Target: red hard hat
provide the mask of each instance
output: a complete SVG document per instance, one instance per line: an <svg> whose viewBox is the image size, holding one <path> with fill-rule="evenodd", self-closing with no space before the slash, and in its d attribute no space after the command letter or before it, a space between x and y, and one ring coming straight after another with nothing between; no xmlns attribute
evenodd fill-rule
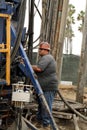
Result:
<svg viewBox="0 0 87 130"><path fill-rule="evenodd" d="M39 46L39 49L43 49L50 50L50 44L47 42L41 42Z"/></svg>

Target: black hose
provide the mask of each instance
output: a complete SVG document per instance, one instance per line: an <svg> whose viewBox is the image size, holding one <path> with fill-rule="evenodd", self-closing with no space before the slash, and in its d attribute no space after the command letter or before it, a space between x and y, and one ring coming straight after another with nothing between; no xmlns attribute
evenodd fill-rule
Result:
<svg viewBox="0 0 87 130"><path fill-rule="evenodd" d="M19 24L18 22L19 27L17 33L18 31L17 36L14 47L13 48L11 55L11 64L14 59L15 55L16 55L21 42L22 31L24 26L25 13L26 5L26 0L24 0L21 6L20 12L21 14L20 15Z"/></svg>
<svg viewBox="0 0 87 130"><path fill-rule="evenodd" d="M70 105L63 97L58 88L58 91L57 91L62 100L74 113L80 117L87 121L87 117L86 117L77 111L71 106Z"/></svg>
<svg viewBox="0 0 87 130"><path fill-rule="evenodd" d="M42 19L42 16L35 3L34 4L34 5L41 19Z"/></svg>

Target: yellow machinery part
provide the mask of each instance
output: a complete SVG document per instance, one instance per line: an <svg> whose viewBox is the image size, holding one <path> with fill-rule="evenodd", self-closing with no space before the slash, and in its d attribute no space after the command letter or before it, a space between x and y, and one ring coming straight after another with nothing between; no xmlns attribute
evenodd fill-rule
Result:
<svg viewBox="0 0 87 130"><path fill-rule="evenodd" d="M0 52L2 53L6 53L6 81L7 85L10 85L10 39L11 41L10 30L11 20L11 16L7 14L0 14L1 19L2 18L5 18L6 20L6 44L1 43L0 46Z"/></svg>

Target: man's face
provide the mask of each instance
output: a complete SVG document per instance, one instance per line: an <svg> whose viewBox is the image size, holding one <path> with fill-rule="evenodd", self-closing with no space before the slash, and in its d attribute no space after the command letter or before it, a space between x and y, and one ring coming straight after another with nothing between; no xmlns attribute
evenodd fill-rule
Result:
<svg viewBox="0 0 87 130"><path fill-rule="evenodd" d="M42 56L48 54L49 52L47 49L39 48L39 55Z"/></svg>

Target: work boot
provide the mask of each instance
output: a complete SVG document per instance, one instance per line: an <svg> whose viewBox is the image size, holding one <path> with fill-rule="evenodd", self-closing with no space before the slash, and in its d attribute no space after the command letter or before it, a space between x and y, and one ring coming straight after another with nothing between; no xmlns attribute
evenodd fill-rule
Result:
<svg viewBox="0 0 87 130"><path fill-rule="evenodd" d="M37 129L38 127L38 130L41 130L39 129L44 130L42 129L43 127L43 126L41 122L37 122L35 123L34 124L34 125Z"/></svg>
<svg viewBox="0 0 87 130"><path fill-rule="evenodd" d="M52 130L50 125L46 126L43 126L43 130Z"/></svg>
<svg viewBox="0 0 87 130"><path fill-rule="evenodd" d="M52 126L48 125L49 126L43 127L44 128L39 130L53 130ZM58 128L55 130L60 130Z"/></svg>

